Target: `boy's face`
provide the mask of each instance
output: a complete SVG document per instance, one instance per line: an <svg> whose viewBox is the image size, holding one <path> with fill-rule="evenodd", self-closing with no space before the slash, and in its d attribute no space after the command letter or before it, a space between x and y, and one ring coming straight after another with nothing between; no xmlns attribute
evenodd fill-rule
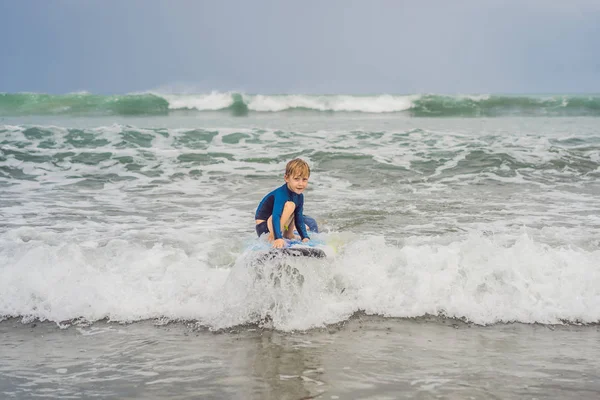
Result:
<svg viewBox="0 0 600 400"><path fill-rule="evenodd" d="M291 175L284 175L285 182L287 183L287 187L292 191L297 194L302 194L306 188L308 184L308 176L303 176L295 175L297 176Z"/></svg>

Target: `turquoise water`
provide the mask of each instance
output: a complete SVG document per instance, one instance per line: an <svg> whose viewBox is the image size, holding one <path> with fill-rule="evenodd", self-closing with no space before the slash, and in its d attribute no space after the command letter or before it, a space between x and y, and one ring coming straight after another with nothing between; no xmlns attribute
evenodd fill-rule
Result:
<svg viewBox="0 0 600 400"><path fill-rule="evenodd" d="M355 96L339 94L319 95L291 94L270 95L229 92L215 92L203 94L186 94L144 93L120 95L98 95L84 92L61 95L54 95L35 93L0 93L0 116L66 115L70 116L109 115L119 116L197 114L209 111L218 111L235 116L242 116L257 112L264 113L274 113L287 111L385 113L398 113L415 117L488 117L511 116L600 116L600 94L495 95L441 95L437 94L413 95L394 95L388 94Z"/></svg>

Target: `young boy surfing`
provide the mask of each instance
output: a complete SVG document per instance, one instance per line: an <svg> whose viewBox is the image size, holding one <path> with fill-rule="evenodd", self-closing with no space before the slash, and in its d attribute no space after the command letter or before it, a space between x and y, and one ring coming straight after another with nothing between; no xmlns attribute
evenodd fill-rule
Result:
<svg viewBox="0 0 600 400"><path fill-rule="evenodd" d="M287 163L284 178L285 184L266 195L259 204L255 214L256 226L256 231L259 237L264 233L268 233L268 239L273 242L273 248L283 248L285 244L284 239L294 239L294 230L296 229L300 235L303 242L307 242L309 238L306 228L303 213L304 198L303 193L307 186L310 175L310 168L304 160L294 159Z"/></svg>

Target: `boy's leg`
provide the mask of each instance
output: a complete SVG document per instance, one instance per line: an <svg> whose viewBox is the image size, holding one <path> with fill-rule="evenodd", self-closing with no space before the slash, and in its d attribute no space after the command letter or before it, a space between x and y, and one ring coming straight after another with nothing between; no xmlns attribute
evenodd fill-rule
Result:
<svg viewBox="0 0 600 400"><path fill-rule="evenodd" d="M292 239L292 240L297 238L294 234L295 226L294 217L293 214L287 224L288 228L287 230L283 231L283 237L287 239Z"/></svg>
<svg viewBox="0 0 600 400"><path fill-rule="evenodd" d="M293 215L295 208L295 204L290 201L285 203L280 221L279 221L282 234L284 238L292 239L294 238L293 231L295 226L293 222ZM273 219L271 215L267 221L268 226L269 230L269 240L272 241L274 240Z"/></svg>

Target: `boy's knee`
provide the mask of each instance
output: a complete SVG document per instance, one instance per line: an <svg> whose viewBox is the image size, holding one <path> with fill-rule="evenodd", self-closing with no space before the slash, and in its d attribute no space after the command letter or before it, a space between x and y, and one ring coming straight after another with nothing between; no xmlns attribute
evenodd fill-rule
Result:
<svg viewBox="0 0 600 400"><path fill-rule="evenodd" d="M287 201L284 206L284 213L285 211L289 212L293 212L294 211L296 206L294 202L290 201Z"/></svg>

